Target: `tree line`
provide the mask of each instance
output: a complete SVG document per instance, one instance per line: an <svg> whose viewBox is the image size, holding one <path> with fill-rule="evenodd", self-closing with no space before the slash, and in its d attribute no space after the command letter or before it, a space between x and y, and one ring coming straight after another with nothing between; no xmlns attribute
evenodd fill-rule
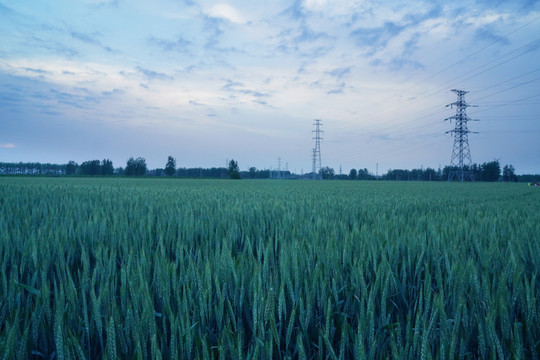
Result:
<svg viewBox="0 0 540 360"><path fill-rule="evenodd" d="M25 163L20 162L18 163L0 162L0 174L5 175L32 175L51 176L66 175L66 164L61 164L41 163L37 162Z"/></svg>
<svg viewBox="0 0 540 360"><path fill-rule="evenodd" d="M0 175L24 175L47 176L172 176L190 178L231 178L235 179L252 177L255 178L267 178L271 176L265 176L265 172L251 168L249 172L241 172L237 161L231 160L228 168L222 167L214 168L176 168L176 162L174 158L169 156L165 168L160 168L149 170L145 159L141 157L134 158L130 157L127 161L125 167L120 167L114 168L113 163L110 159L85 161L79 164L74 161L70 161L66 164L55 164L34 162L30 163L18 163L0 162Z"/></svg>
<svg viewBox="0 0 540 360"><path fill-rule="evenodd" d="M441 169L424 168L410 170L406 169L390 169L384 174L378 177L366 169L351 169L348 175L336 175L334 169L329 167L324 167L320 170L319 177L323 179L356 180L377 180L375 179L398 181L447 181L450 173L458 169L457 167L447 166ZM491 162L485 162L481 164L474 164L469 168L468 166L463 170L471 171L474 177L475 181L490 182L502 181L507 182L515 182L519 181L528 182L539 181L540 175L516 175L514 165L506 165L501 168L500 162L496 160Z"/></svg>
<svg viewBox="0 0 540 360"><path fill-rule="evenodd" d="M176 167L176 160L170 155L164 167L149 170L145 159L141 157L130 157L126 162L125 167L114 168L113 163L110 159L84 161L80 164L70 160L67 164L36 163L16 163L0 162L0 175L73 176L162 176L188 178L221 178L244 179L307 179L318 178L326 180L375 180L420 181L447 181L449 173L457 168L448 165L441 169L426 168L414 169L390 169L383 175L378 177L365 168L351 169L348 175L341 174L337 175L333 168L327 166L322 168L318 174L309 173L302 175L294 174L289 171L272 170L266 169L261 170L251 167L246 171L241 171L236 160L228 161L228 167L196 168ZM517 181L530 182L540 181L540 175L515 175L515 168L511 165L501 166L498 160L473 165L465 170L472 171L475 181L482 181L493 182L498 181L513 182Z"/></svg>
<svg viewBox="0 0 540 360"><path fill-rule="evenodd" d="M505 165L502 169L498 160L489 162L485 162L481 164L474 164L470 167L465 167L464 171L471 171L474 177L475 181L490 182L504 181L505 182L516 182L520 179L515 173L515 168L511 165ZM389 170L382 177L383 180L402 180L433 181L447 181L450 173L459 169L456 167L446 166L442 169L435 170L431 168L406 170L399 169Z"/></svg>

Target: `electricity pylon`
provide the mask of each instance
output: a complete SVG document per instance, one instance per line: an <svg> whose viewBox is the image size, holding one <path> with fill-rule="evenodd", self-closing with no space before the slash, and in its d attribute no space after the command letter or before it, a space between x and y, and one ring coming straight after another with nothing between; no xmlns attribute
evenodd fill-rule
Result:
<svg viewBox="0 0 540 360"><path fill-rule="evenodd" d="M466 123L471 120L466 113L466 108L475 105L470 105L466 102L464 97L467 91L462 90L452 89L457 95L457 101L446 105L446 107L456 107L456 115L450 117L445 119L450 121L455 120L455 128L445 132L453 134L454 140L453 150L451 160L451 165L452 169L449 172L448 181L452 181L455 176L460 182L467 180L474 181L474 175L472 171L472 165L471 154L468 139L468 133L478 133L469 131Z"/></svg>
<svg viewBox="0 0 540 360"><path fill-rule="evenodd" d="M312 165L313 179L320 179L322 174L319 174L320 170L322 166L320 145L321 135L324 131L319 128L322 126L321 120L316 119L314 124L315 128L312 132L316 133L314 138L315 144L313 150L313 163Z"/></svg>

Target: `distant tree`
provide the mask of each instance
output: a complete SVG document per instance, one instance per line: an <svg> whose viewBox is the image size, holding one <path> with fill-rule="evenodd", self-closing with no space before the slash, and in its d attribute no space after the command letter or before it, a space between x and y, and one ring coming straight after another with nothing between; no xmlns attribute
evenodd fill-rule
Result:
<svg viewBox="0 0 540 360"><path fill-rule="evenodd" d="M423 178L423 170L421 169L412 169L410 172L410 180L412 180L421 181Z"/></svg>
<svg viewBox="0 0 540 360"><path fill-rule="evenodd" d="M240 170L238 164L235 160L231 160L229 163L228 174L231 179L240 179Z"/></svg>
<svg viewBox="0 0 540 360"><path fill-rule="evenodd" d="M357 178L357 173L356 168L355 170L354 168L350 170L349 175L349 179L354 180Z"/></svg>
<svg viewBox="0 0 540 360"><path fill-rule="evenodd" d="M114 170L113 163L112 161L108 159L103 159L101 165L101 174L107 176L114 175Z"/></svg>
<svg viewBox="0 0 540 360"><path fill-rule="evenodd" d="M362 168L364 169L358 169L357 175L357 179L360 180L370 180L374 179L374 175L370 174L367 168Z"/></svg>
<svg viewBox="0 0 540 360"><path fill-rule="evenodd" d="M495 161L483 163L480 168L481 177L480 177L482 181L493 182L498 181L501 171L500 163L496 160Z"/></svg>
<svg viewBox="0 0 540 360"><path fill-rule="evenodd" d="M262 178L266 179L270 178L271 171L268 169L264 169L266 170L257 170L257 173L256 177L258 178Z"/></svg>
<svg viewBox="0 0 540 360"><path fill-rule="evenodd" d="M249 170L249 174L250 178L255 178L257 174L257 169L254 167L250 167Z"/></svg>
<svg viewBox="0 0 540 360"><path fill-rule="evenodd" d="M519 182L525 182L529 183L536 182L540 182L540 174L523 174L521 175L517 175L517 178Z"/></svg>
<svg viewBox="0 0 540 360"><path fill-rule="evenodd" d="M423 180L426 181L435 181L439 180L437 171L434 169L429 167L425 169L423 175Z"/></svg>
<svg viewBox="0 0 540 360"><path fill-rule="evenodd" d="M320 169L320 174L323 180L324 179L333 179L335 175L334 169L327 166Z"/></svg>
<svg viewBox="0 0 540 360"><path fill-rule="evenodd" d="M133 157L130 157L127 161L126 166L124 170L124 174L127 176L134 176L135 174L136 165L135 160Z"/></svg>
<svg viewBox="0 0 540 360"><path fill-rule="evenodd" d="M130 157L127 162L125 170L125 175L128 176L143 176L145 175L147 171L147 167L145 159L141 157L136 158Z"/></svg>
<svg viewBox="0 0 540 360"><path fill-rule="evenodd" d="M82 175L88 175L92 176L101 174L101 165L99 160L90 160L82 163L79 168L79 173Z"/></svg>
<svg viewBox="0 0 540 360"><path fill-rule="evenodd" d="M176 163L175 159L171 156L168 156L168 160L164 171L167 176L172 176L175 174L176 170Z"/></svg>
<svg viewBox="0 0 540 360"><path fill-rule="evenodd" d="M150 176L153 176L160 177L164 175L166 175L164 169L162 168L156 168L156 169L149 171Z"/></svg>
<svg viewBox="0 0 540 360"><path fill-rule="evenodd" d="M417 180L416 178L414 179L411 178L411 171L407 169L389 169L386 174L385 173L382 177L383 180L395 180L404 181L413 180Z"/></svg>
<svg viewBox="0 0 540 360"><path fill-rule="evenodd" d="M77 171L78 167L78 164L74 161L70 161L66 164L65 173L66 171L66 175L75 175Z"/></svg>
<svg viewBox="0 0 540 360"><path fill-rule="evenodd" d="M503 180L506 182L516 182L518 181L518 177L515 174L515 168L511 165L505 165L503 169Z"/></svg>
<svg viewBox="0 0 540 360"><path fill-rule="evenodd" d="M228 169L224 167L217 168L178 168L176 171L176 176L184 178L223 178L227 175Z"/></svg>
<svg viewBox="0 0 540 360"><path fill-rule="evenodd" d="M456 169L458 168L453 166L445 165L442 171L442 180L447 181L449 177L449 174ZM476 175L475 176L476 178Z"/></svg>

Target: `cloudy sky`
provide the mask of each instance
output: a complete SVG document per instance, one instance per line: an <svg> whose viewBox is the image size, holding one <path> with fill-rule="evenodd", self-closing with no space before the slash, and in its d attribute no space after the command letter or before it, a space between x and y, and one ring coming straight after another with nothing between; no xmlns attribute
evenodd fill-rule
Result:
<svg viewBox="0 0 540 360"><path fill-rule="evenodd" d="M178 167L224 166L227 159L236 159L241 167L276 168L280 158L282 167L299 173L311 171L314 119L322 119L324 133L321 144L322 164L347 173L352 168L365 168L382 173L388 169L444 166L450 163L453 139L448 133L455 124L443 120L455 114L455 110L444 106L457 100L451 89L467 89L466 101L479 107L468 107L467 114L479 122L469 122L469 138L473 163L498 160L503 164L513 164L518 173L540 173L540 2L532 0L454 1L303 0L291 1L94 0L16 1L0 0L0 161L65 163L110 158L116 167L123 166L130 156L146 158L149 168L164 167L168 154L176 157Z"/></svg>

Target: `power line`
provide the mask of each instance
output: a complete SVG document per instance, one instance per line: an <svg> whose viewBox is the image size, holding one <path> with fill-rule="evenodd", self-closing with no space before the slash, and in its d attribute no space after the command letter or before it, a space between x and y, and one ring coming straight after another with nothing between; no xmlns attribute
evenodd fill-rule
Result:
<svg viewBox="0 0 540 360"><path fill-rule="evenodd" d="M477 99L475 100L481 100L491 96L499 94L503 92L517 88L531 83L536 81L540 80L540 77L536 77L538 78L532 79L530 80L513 86L496 92Z"/></svg>
<svg viewBox="0 0 540 360"><path fill-rule="evenodd" d="M525 44L508 52L503 55L479 65L472 70L466 72L451 81L454 82L457 80L465 81L476 77L536 50L540 47L540 38ZM382 131L389 130L393 133L399 132L401 136L406 137L409 133L416 134L416 129L431 126L437 123L428 122L425 124L418 124L417 120L429 117L439 112L434 112L429 114L418 117L412 120L393 125L394 118L386 121L379 122L379 125L385 126L381 129L376 127L376 131L369 131L374 136ZM502 40L540 19L540 17L536 17L530 21L509 32L487 45L466 56L458 61L435 73L408 88L412 89L459 64L465 62L479 53L496 44ZM534 95L503 103L498 102L491 106L483 106L482 112L495 108L511 105L534 104L538 103L535 98L539 95ZM443 86L447 87L448 81L445 84L436 86L427 91L424 91L424 95L418 96L411 101L407 102L404 106L410 106L440 93ZM540 69L535 70L513 77L484 88L474 92L477 94L500 86L534 73ZM404 115L402 111L403 104L384 108L383 113L389 113L399 106L400 112L400 117L411 117L418 113L422 114L429 109L415 110L408 112ZM536 78L512 86L481 97L480 99L488 99L500 93L530 84L540 79ZM340 125L340 131L346 131L357 126L356 124ZM368 111L375 108L380 102L372 103ZM513 130L515 134L522 134L526 132L521 130ZM398 96L401 92L387 98L390 99ZM364 112L364 117L369 117L370 115ZM363 131L362 135L367 135L370 133ZM357 158L357 156L349 156L352 158ZM378 150L377 155L382 154ZM386 100L382 100L381 103L386 102ZM417 143L411 146L416 147ZM414 75L409 76L412 79ZM377 115L381 115L380 111ZM350 135L349 131L346 135ZM366 155L365 151L362 155Z"/></svg>
<svg viewBox="0 0 540 360"><path fill-rule="evenodd" d="M490 103L483 103L482 107L484 108L476 112L482 112L495 108L511 105L520 105L537 104L540 102L540 98L538 101L530 101L530 99L533 99L537 97L540 97L540 93L521 98L501 103L502 102L496 102L492 104Z"/></svg>
<svg viewBox="0 0 540 360"><path fill-rule="evenodd" d="M459 60L433 74L430 75L404 90L406 92L411 90L421 85L435 77L445 72L455 66L462 63L485 50L507 38L509 36L528 26L534 22L539 20L540 17L536 17L530 21L507 33L502 36L497 38L493 41L485 46ZM430 64L431 66L446 58L453 52L449 52ZM381 101L380 103L385 103L403 92L399 92ZM515 50L516 51L540 40L535 40ZM408 77L404 82L412 80L416 71ZM446 83L437 87L442 87L446 88L448 84ZM500 59L500 58L482 65L481 67ZM537 48L535 47L527 51L528 52ZM525 7L524 7L517 12L521 12ZM463 77L471 72L466 72ZM509 61L515 58L513 58L508 60ZM434 94L441 92L439 91ZM433 96L433 94L428 96ZM372 108L376 105L374 104ZM517 57L522 55L518 55ZM464 80L470 79L468 78Z"/></svg>
<svg viewBox="0 0 540 360"><path fill-rule="evenodd" d="M486 130L481 132L484 134L495 134L514 135L529 135L536 134L540 133L540 129L524 130L509 129L507 130Z"/></svg>
<svg viewBox="0 0 540 360"><path fill-rule="evenodd" d="M385 126L384 128L377 128L378 133L393 129L393 132L399 132L400 136L406 137L410 135L416 134L418 129L424 129L428 126L433 126L439 122L431 122L418 124L418 120L431 117L439 112L435 111L414 119L415 122L411 121L394 125ZM478 112L483 112L495 107L499 107L511 105L525 104L529 101L539 96L540 94L535 94L504 103L497 103L493 106L486 106ZM483 90L497 86L533 73L540 69L536 69L496 84L488 87ZM524 86L539 79L533 79L526 82L518 84L506 89L500 90L498 93L510 90L517 87ZM424 112L430 109L423 109L415 112L407 113L405 116L411 117L416 113ZM488 95L481 98L482 99L495 95L496 93ZM532 105L538 102L531 102ZM379 156L380 152L377 152L377 156ZM519 132L515 132L516 135Z"/></svg>
<svg viewBox="0 0 540 360"><path fill-rule="evenodd" d="M476 93L480 93L487 90L504 84L509 82L526 76L536 72L539 71L540 71L540 67L536 69L532 70L520 75L510 78L498 83L491 85L479 90L473 91Z"/></svg>
<svg viewBox="0 0 540 360"><path fill-rule="evenodd" d="M506 38L516 32L520 30L534 22L540 19L540 17L537 17L527 23L508 33L501 37L497 38L492 42L485 46L470 54L456 62L450 65L434 74L423 80L419 83L416 83L412 88L422 83L427 81L440 74L455 66L476 55Z"/></svg>
<svg viewBox="0 0 540 360"><path fill-rule="evenodd" d="M398 107L402 109L403 106L409 106L421 100L424 100L440 93L452 83L459 79L472 73L475 74L460 81L465 81L473 78L492 69L502 65L512 60L528 53L540 47L540 39L536 39L518 48L513 50L506 54L483 64L474 69L463 74L433 88L434 92L429 93L425 96L416 97L413 101L407 103L385 108L385 113L391 112ZM404 90L405 92L419 86L438 75L445 72L455 66L462 63L481 52L494 45L511 35L539 20L540 17L537 17L496 39L490 43L439 71L430 75ZM503 58L511 55L524 49L523 52L480 72L478 70L495 62L499 61ZM402 90L398 93L390 96L376 104L373 104L367 109L368 111L381 103L385 103L399 95L402 94ZM432 65L447 57L447 54L431 64ZM416 71L407 80L407 81L413 78ZM524 7L517 12L521 12L525 7ZM344 126L345 129L351 126Z"/></svg>
<svg viewBox="0 0 540 360"><path fill-rule="evenodd" d="M513 115L509 116L503 115L491 115L489 116L484 116L483 115L482 120L495 121L508 119L510 118L514 120L522 120L539 119L540 115Z"/></svg>

